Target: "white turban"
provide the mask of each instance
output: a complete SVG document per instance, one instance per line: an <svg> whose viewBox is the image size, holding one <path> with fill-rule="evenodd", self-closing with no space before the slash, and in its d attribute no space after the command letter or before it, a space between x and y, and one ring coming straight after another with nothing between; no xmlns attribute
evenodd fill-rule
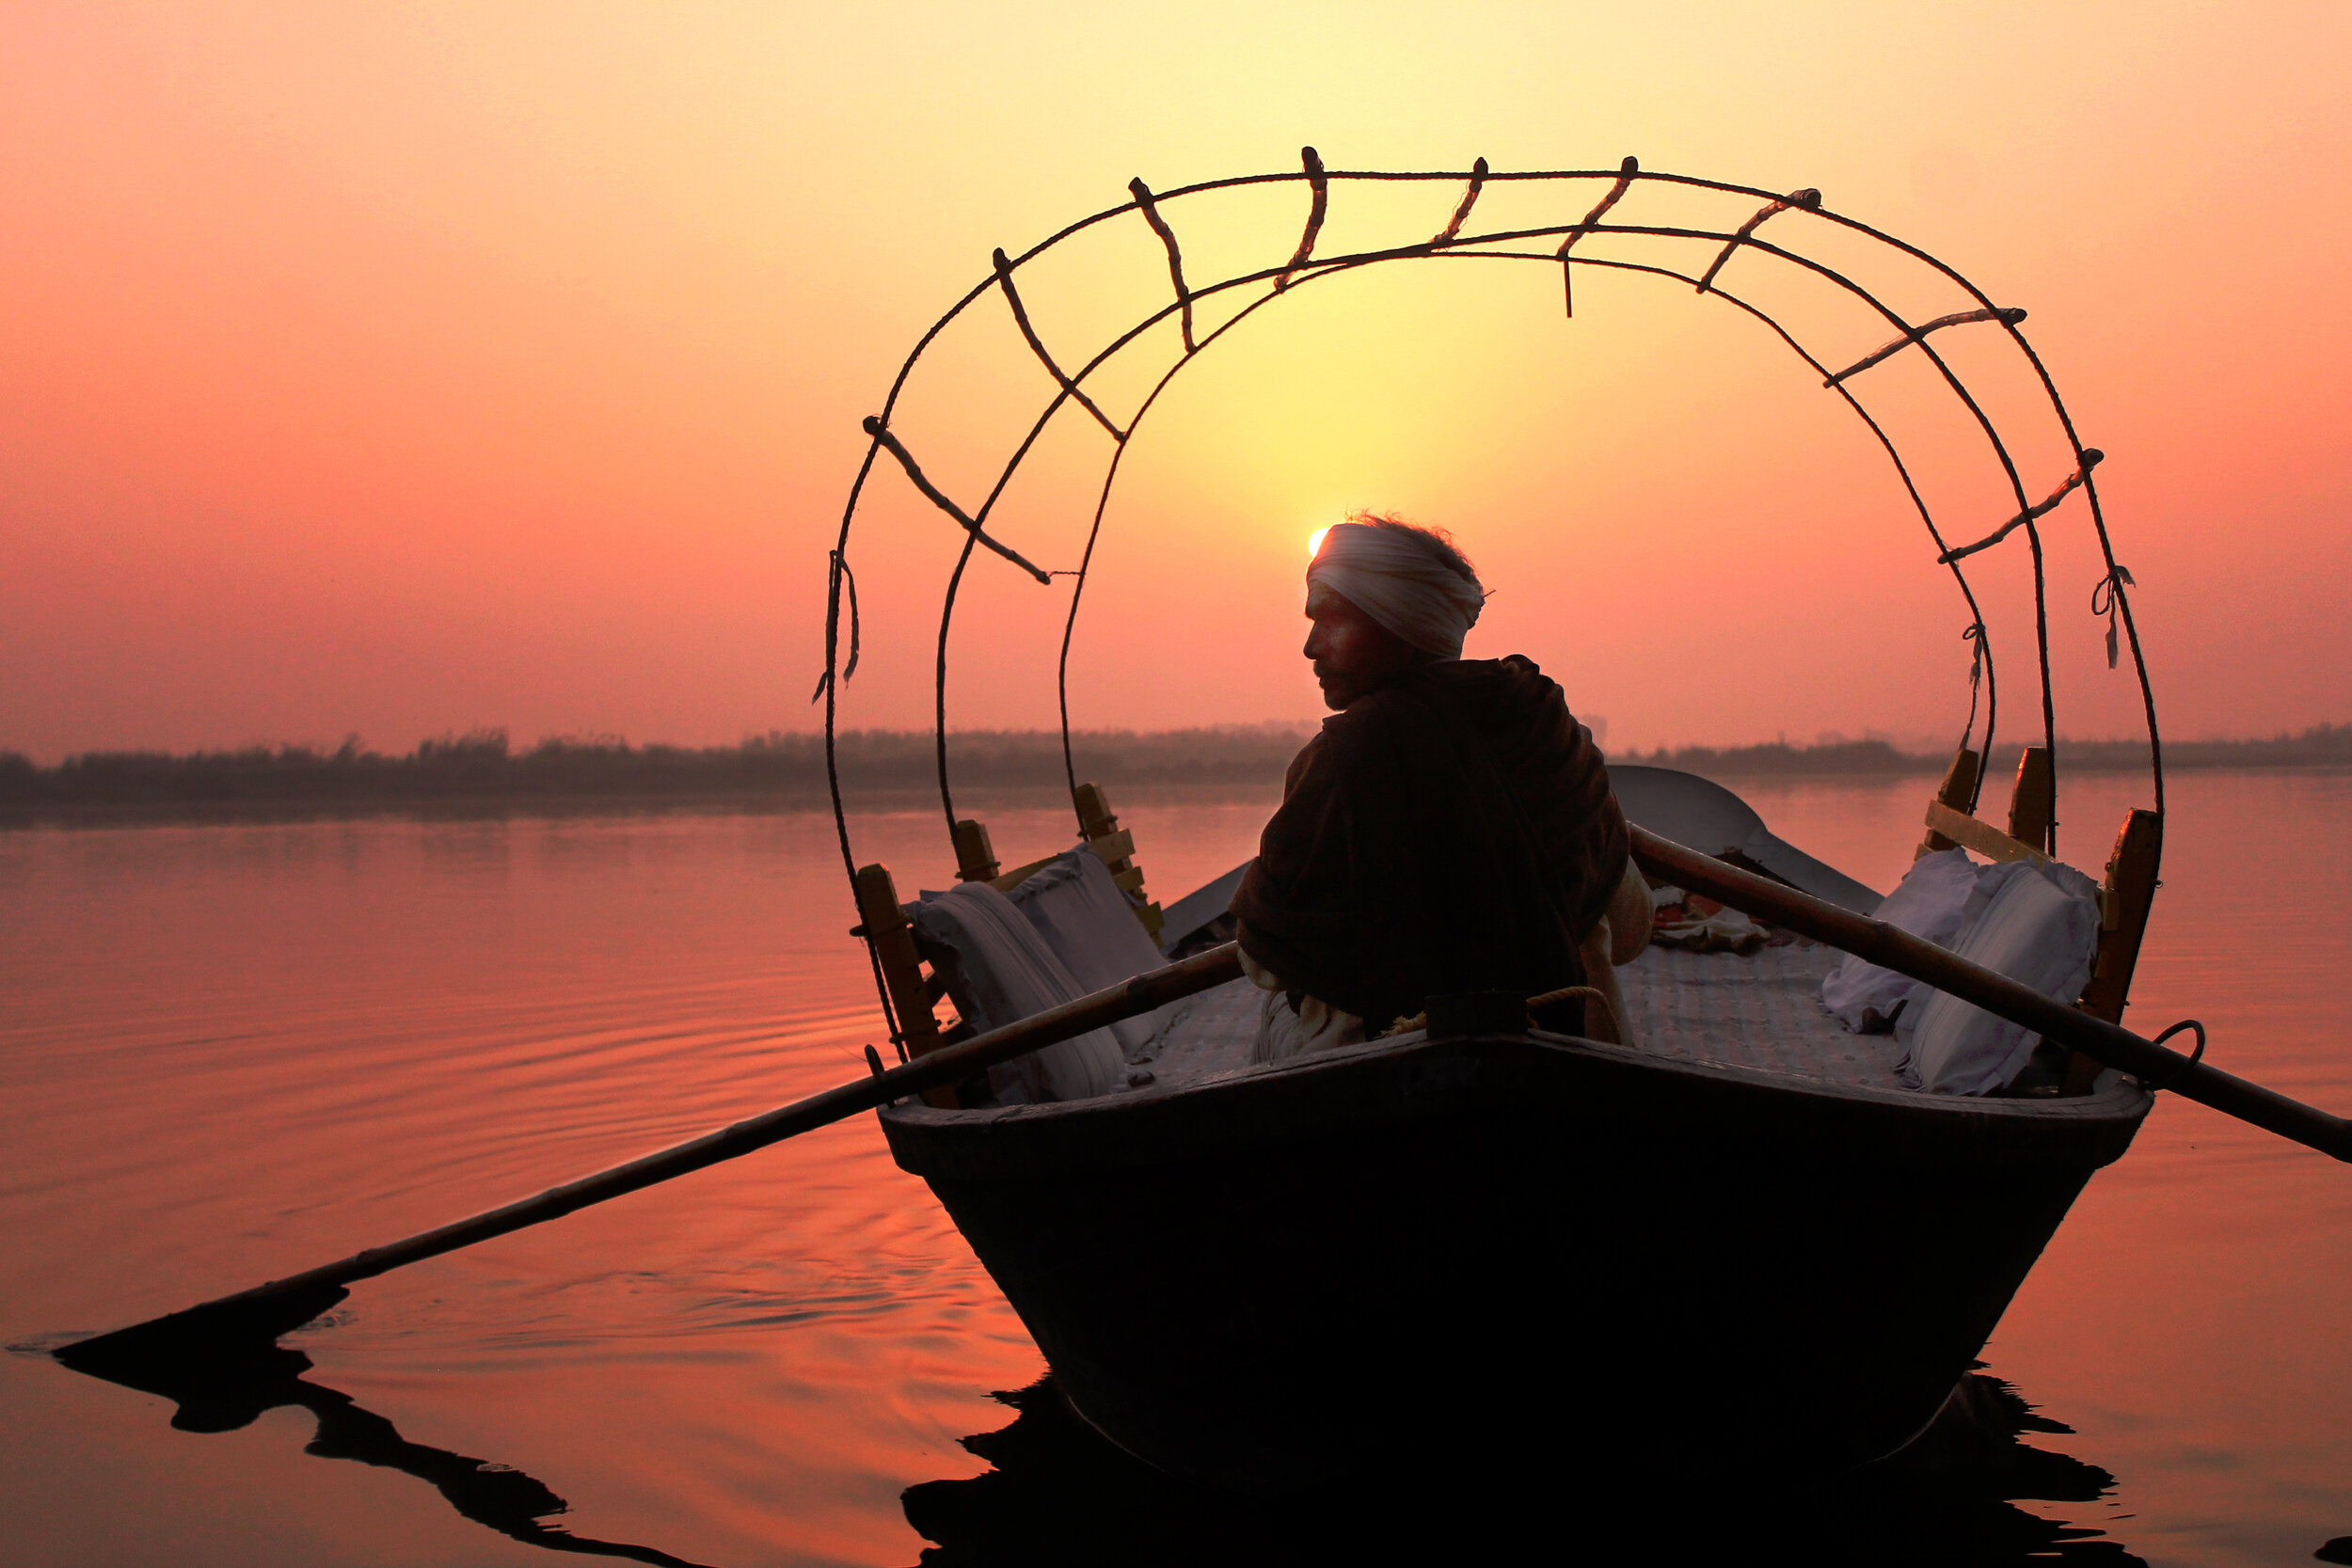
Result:
<svg viewBox="0 0 2352 1568"><path fill-rule="evenodd" d="M1416 648L1450 658L1459 657L1466 634L1479 618L1486 595L1483 586L1447 566L1420 543L1400 531L1353 523L1330 526L1307 571L1311 613L1315 588L1325 587L1345 598L1386 629Z"/></svg>

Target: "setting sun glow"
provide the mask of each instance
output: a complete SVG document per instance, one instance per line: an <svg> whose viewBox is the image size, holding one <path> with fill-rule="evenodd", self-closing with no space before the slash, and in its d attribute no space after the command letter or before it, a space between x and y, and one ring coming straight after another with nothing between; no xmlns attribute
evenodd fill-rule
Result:
<svg viewBox="0 0 2352 1568"><path fill-rule="evenodd" d="M1433 182L1333 182L1313 257L1425 244L1463 202L1465 171L1643 168L1795 190L1937 255L2015 307L2090 444L2169 728L2185 736L2281 731L2351 717L2351 464L2335 397L2352 330L2330 288L2352 210L2334 60L2352 50L2352 8L2146 6L1923 8L1894 42L1861 0L1820 0L1799 24L1721 0L1675 12L1496 2L1457 31L1423 10L1208 7L1176 36L1120 8L921 7L902 40L849 8L761 5L523 7L73 6L0 7L0 745L47 763L86 749L363 743L394 752L472 726L710 745L818 723L830 548L895 369L939 313L1046 235L1151 187L1298 167L1305 141L1335 168L1447 171ZM1471 649L1536 658L1628 748L1875 731L1947 748L1969 707L1968 611L1879 445L1816 372L1722 294L1781 309L1851 365L1892 330L1750 245L1706 293L1600 261L1710 262L1711 248L1594 237L1568 308L1553 261L1412 262L1311 277L1209 344L1239 293L1197 300L1204 344L1125 450L1070 650L1071 719L1081 729L1307 720L1322 701L1294 650L1295 517L1389 508L1452 531L1498 594ZM942 591L967 539L886 460L854 546L864 651L845 723L930 726ZM943 494L976 509L1057 387L999 300L932 348L891 418ZM1072 577L1045 586L983 550L960 585L946 717L951 728L1053 728ZM1168 295L1168 253L1132 212L1020 268L1023 307L1053 364L1082 367ZM1906 354L1850 383L1883 412L1953 539L1977 539L2017 513L2010 481L1923 355ZM2095 535L2079 493L2043 521L2061 728L2083 736L2136 733L2137 685L2106 666ZM990 515L991 534L1055 573L1086 561L1108 439L1083 407L1062 411ZM1279 265L1300 244L1308 197L1295 182L1167 203L1190 285ZM2001 672L2031 710L2031 562L2021 538L1978 560ZM1574 222L1603 189L1490 181L1465 234ZM1124 422L1183 344L1168 319L1087 375L1089 396ZM1609 222L1737 229L1756 204L1661 183L1636 187ZM1922 322L1968 307L1953 287L1897 268L1887 307ZM1821 218L1784 213L1760 232L1876 267ZM1960 374L1993 374L2006 336L1938 331ZM2058 483L2067 455L2044 444L2018 455L2029 500ZM1998 419L2056 442L2029 383Z"/></svg>
<svg viewBox="0 0 2352 1568"><path fill-rule="evenodd" d="M1330 524L1312 531L1309 538L1309 553L1311 561L1319 554L1321 546L1330 529Z"/></svg>

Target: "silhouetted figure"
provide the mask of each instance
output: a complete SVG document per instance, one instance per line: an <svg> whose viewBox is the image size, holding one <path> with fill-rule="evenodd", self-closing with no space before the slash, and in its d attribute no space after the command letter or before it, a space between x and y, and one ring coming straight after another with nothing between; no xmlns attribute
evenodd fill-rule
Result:
<svg viewBox="0 0 2352 1568"><path fill-rule="evenodd" d="M1307 573L1308 656L1333 715L1290 767L1283 799L1232 901L1247 974L1267 995L1253 1061L1270 1061L1378 1036L1444 994L1496 991L1524 998L1587 984L1582 944L1628 878L1629 832L1597 747L1568 709L1560 688L1524 657L1465 660L1460 650L1485 597L1470 565L1442 534L1362 515L1327 530ZM1564 998L1541 1021L1549 1027L1582 1033L1582 1005ZM1630 893L1645 932L1648 898L1637 879Z"/></svg>

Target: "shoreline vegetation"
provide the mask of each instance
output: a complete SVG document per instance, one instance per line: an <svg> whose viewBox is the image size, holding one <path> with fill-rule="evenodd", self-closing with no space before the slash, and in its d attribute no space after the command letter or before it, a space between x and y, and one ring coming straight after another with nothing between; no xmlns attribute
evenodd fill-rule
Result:
<svg viewBox="0 0 2352 1568"><path fill-rule="evenodd" d="M728 747L635 746L617 736L553 736L516 750L503 729L481 729L424 741L405 756L368 751L355 736L332 751L290 745L186 753L137 751L84 752L45 768L14 752L0 751L0 820L430 808L579 808L600 802L741 801L787 809L820 808L828 800L821 736L778 731ZM1081 731L1071 737L1078 779L1102 784L1115 800L1177 793L1276 789L1312 725L1275 722L1153 732ZM1765 778L1862 778L1941 774L1949 756L1906 752L1883 740L1825 738L1815 744L1665 748L1612 756L1613 763L1672 768L1726 781ZM950 782L976 803L1028 796L1056 800L1065 781L1059 735L1046 731L979 731L950 734ZM852 809L900 806L936 796L936 752L929 732L851 731L837 737L842 785ZM2173 741L2166 747L2167 768L2352 768L2352 724L2323 724L2291 736L2238 741ZM2148 763L2144 741L2059 741L2059 773L2138 770ZM1994 760L1995 776L2014 769L2018 745L2005 742Z"/></svg>

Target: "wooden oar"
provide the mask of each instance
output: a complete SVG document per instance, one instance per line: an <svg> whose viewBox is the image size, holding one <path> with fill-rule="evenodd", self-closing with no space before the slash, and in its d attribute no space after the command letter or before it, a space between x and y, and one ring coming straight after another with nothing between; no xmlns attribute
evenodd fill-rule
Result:
<svg viewBox="0 0 2352 1568"><path fill-rule="evenodd" d="M977 1070L1230 980L1241 974L1237 945L1228 943L1130 981L683 1144L486 1212L151 1321L61 1347L59 1359L96 1370L105 1363L198 1354L230 1341L266 1340L308 1322L347 1295L349 1284L432 1257L509 1233L735 1157L930 1088L955 1083ZM1634 828L1633 857L1645 872L1922 981L2149 1082L2343 1160L2352 1160L2352 1123L2185 1057L1899 929Z"/></svg>
<svg viewBox="0 0 2352 1568"><path fill-rule="evenodd" d="M1650 875L1929 984L2155 1085L2342 1160L2352 1160L2352 1122L2191 1059L1981 966L1888 924L1843 909L1751 873L1634 827L1632 858Z"/></svg>
<svg viewBox="0 0 2352 1568"><path fill-rule="evenodd" d="M671 1148L482 1213L145 1323L66 1345L54 1353L67 1364L95 1371L139 1362L253 1348L307 1323L345 1297L352 1284L415 1262L527 1227L736 1157L930 1088L957 1083L974 1072L1231 980L1241 974L1238 947L1230 942L1111 988Z"/></svg>

